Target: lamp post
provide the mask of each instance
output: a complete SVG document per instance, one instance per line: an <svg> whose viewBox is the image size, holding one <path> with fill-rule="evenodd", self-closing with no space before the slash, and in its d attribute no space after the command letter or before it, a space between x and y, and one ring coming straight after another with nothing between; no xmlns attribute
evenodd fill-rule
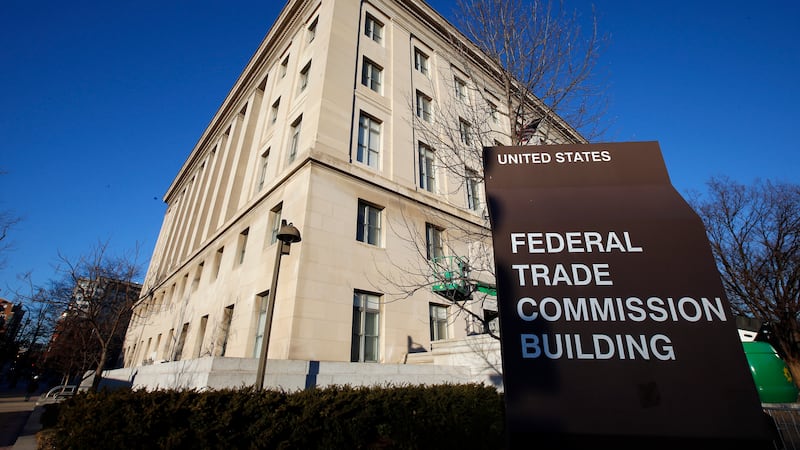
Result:
<svg viewBox="0 0 800 450"><path fill-rule="evenodd" d="M266 311L266 318L262 337L261 348L259 356L259 363L256 378L256 389L263 389L264 380L271 329L280 264L282 255L288 255L290 251L290 245L301 241L301 236L299 230L290 223L287 224L286 220L282 220L281 225L276 236L277 240L275 260L271 285L268 295L268 301Z"/></svg>

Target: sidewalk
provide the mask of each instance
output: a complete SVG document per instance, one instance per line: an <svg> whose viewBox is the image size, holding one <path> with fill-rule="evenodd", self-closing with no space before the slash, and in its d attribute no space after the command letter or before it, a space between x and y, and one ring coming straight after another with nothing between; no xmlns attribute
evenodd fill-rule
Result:
<svg viewBox="0 0 800 450"><path fill-rule="evenodd" d="M40 430L39 417L43 408L35 408L35 404L38 397L38 393L25 402L24 389L4 389L0 394L0 450L35 450L37 446L35 434Z"/></svg>

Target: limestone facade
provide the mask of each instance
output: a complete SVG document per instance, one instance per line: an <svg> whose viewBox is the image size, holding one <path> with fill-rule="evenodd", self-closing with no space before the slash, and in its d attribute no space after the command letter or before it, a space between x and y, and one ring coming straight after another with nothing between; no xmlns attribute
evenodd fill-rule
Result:
<svg viewBox="0 0 800 450"><path fill-rule="evenodd" d="M205 358L257 358L277 247L273 235L282 218L295 225L303 237L281 260L268 357L277 360L397 364L430 361L410 354L430 352L432 340L458 340L476 332L473 322L446 299L432 291L427 251L440 238L438 250L450 255L491 254L491 241L469 242L459 238L460 230L487 231L488 221L480 187L474 190L436 160L436 143L423 141L415 120L418 113L436 115L457 102L481 103L485 99L475 91L499 90L480 56L464 57L453 44L471 45L441 16L424 2L407 0L289 0L163 196L168 206L145 280L141 298L125 338L125 367L131 369L165 361L188 361ZM502 120L482 125L497 131L496 137L483 145L508 144L509 127ZM577 132L562 124L549 138L562 142L582 141ZM489 300L470 307L479 315L492 308ZM495 106L504 114L500 100Z"/></svg>

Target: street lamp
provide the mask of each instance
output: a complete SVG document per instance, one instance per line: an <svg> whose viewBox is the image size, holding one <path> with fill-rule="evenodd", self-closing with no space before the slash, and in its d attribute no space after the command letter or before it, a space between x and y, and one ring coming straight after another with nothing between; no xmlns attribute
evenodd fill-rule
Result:
<svg viewBox="0 0 800 450"><path fill-rule="evenodd" d="M277 240L276 250L276 254L271 285L268 295L268 302L266 310L266 318L264 328L262 335L261 349L259 357L259 364L256 379L256 389L263 389L264 380L270 336L275 300L278 277L282 255L288 255L290 251L290 245L301 241L301 236L299 230L290 223L287 224L286 220L282 220L281 225L276 236Z"/></svg>

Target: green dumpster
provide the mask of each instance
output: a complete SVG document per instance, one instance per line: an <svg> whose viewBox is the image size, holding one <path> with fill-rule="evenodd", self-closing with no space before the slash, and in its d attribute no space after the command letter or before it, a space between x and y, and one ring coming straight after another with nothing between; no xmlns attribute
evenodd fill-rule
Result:
<svg viewBox="0 0 800 450"><path fill-rule="evenodd" d="M767 342L757 341L742 342L747 360L762 403L792 403L797 401L798 395L798 388L786 364L780 357L772 345Z"/></svg>

